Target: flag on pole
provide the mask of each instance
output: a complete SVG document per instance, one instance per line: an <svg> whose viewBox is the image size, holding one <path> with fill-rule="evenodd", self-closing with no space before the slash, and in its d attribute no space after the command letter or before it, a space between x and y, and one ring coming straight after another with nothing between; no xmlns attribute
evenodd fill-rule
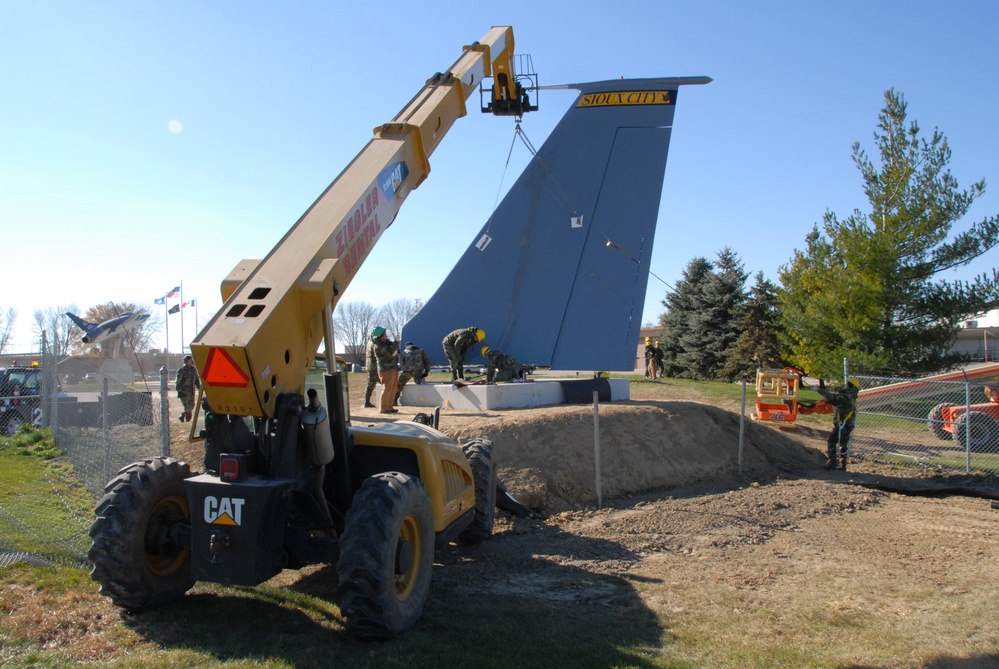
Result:
<svg viewBox="0 0 999 669"><path fill-rule="evenodd" d="M192 300L188 302L184 302L183 305L184 308L188 307L192 307L195 306L195 301L193 298Z"/></svg>
<svg viewBox="0 0 999 669"><path fill-rule="evenodd" d="M165 296L154 299L154 304L160 305L164 305L166 300Z"/></svg>
<svg viewBox="0 0 999 669"><path fill-rule="evenodd" d="M180 295L180 286L177 286L167 293L165 297L169 298L174 297L179 297Z"/></svg>
<svg viewBox="0 0 999 669"><path fill-rule="evenodd" d="M181 308L179 304L175 305L168 310L168 314L174 314L179 312Z"/></svg>

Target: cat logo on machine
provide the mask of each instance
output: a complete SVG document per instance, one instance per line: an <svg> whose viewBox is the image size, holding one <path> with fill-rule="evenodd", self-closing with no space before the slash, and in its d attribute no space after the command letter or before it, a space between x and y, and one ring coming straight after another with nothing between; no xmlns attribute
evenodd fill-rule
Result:
<svg viewBox="0 0 999 669"><path fill-rule="evenodd" d="M232 498L226 497L218 498L211 496L206 496L204 502L204 519L206 523L220 525L238 526L241 525L241 512L246 500L239 498Z"/></svg>

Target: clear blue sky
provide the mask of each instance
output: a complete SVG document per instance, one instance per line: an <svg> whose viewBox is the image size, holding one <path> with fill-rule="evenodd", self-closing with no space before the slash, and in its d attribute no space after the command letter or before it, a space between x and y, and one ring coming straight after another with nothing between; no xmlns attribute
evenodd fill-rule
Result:
<svg viewBox="0 0 999 669"><path fill-rule="evenodd" d="M40 1L0 3L0 228L4 237L2 307L20 313L13 351L28 350L34 310L74 303L83 310L99 302L138 302L163 319L153 300L182 281L185 300L197 299L202 323L220 306L219 283L241 258L262 258L369 139L374 127L393 117L433 73L449 67L464 45L478 39L493 25L513 25L519 53L530 53L544 85L633 77L708 75L714 83L684 89L679 96L651 271L672 285L694 256L713 258L726 245L737 251L750 275L760 270L772 281L827 209L844 216L867 205L850 150L855 140L876 154L872 138L886 88L901 90L927 136L936 126L948 136L953 153L951 169L963 188L984 176L990 187L972 210L970 221L999 213L999 156L996 139L999 3L990 1L800 2L594 2L474 3L370 3L237 1ZM528 160L520 145L503 177L514 121L479 114L473 96L470 116L459 121L431 159L432 175L409 199L342 299L381 305L397 298L429 298ZM523 128L538 147L573 99L572 92L542 92L539 112L526 116ZM667 287L652 278L643 321L657 320ZM995 250L954 279L989 270L998 263ZM170 349L180 348L179 318L170 317ZM187 310L185 343L195 336L194 310Z"/></svg>

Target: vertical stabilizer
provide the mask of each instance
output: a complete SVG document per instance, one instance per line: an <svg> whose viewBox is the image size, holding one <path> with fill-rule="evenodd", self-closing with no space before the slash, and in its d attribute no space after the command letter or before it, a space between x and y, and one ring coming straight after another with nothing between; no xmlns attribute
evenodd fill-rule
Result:
<svg viewBox="0 0 999 669"><path fill-rule="evenodd" d="M486 330L486 344L523 362L565 370L633 371L648 278L648 260L651 256L678 88L685 84L708 83L707 77L661 79L624 79L565 86L580 91L576 100L430 300L404 327L402 337L423 347L436 363L445 359L439 342L453 329L472 326ZM468 354L468 363L480 360L477 348Z"/></svg>

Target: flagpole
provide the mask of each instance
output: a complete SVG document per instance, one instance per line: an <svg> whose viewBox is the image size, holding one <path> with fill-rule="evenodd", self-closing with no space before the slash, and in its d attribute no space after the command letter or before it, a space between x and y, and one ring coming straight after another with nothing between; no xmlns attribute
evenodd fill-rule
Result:
<svg viewBox="0 0 999 669"><path fill-rule="evenodd" d="M165 349L167 364L167 368L169 365L169 334L168 303L165 295L164 297L164 311L165 333Z"/></svg>
<svg viewBox="0 0 999 669"><path fill-rule="evenodd" d="M180 352L183 357L184 351L184 314L183 309L185 305L184 301L183 292L183 283L181 279L180 284L180 299L181 307L180 311L181 335L181 350Z"/></svg>

